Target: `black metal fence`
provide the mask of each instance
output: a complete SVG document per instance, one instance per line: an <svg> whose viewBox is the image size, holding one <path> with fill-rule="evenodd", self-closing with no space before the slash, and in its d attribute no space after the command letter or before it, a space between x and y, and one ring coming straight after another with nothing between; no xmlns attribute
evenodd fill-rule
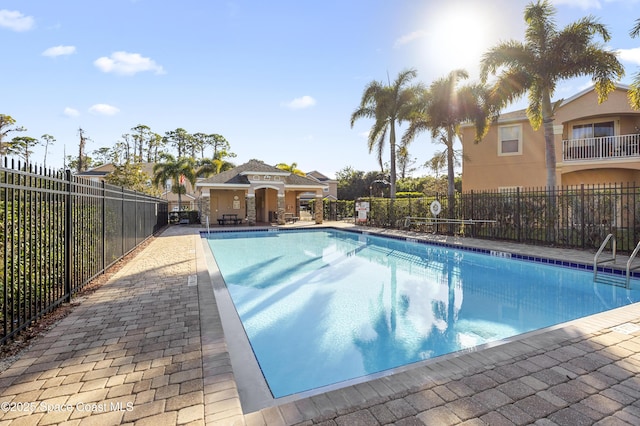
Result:
<svg viewBox="0 0 640 426"><path fill-rule="evenodd" d="M609 233L615 233L618 251L631 252L640 239L640 187L630 183L592 186L583 185L570 187L552 188L515 189L508 191L473 191L456 195L453 207L453 215L448 214L450 201L446 195L409 199L398 198L393 201L382 198L364 198L359 201L369 202L370 208L365 225L377 226L461 235L478 238L513 241L532 244L584 249L597 249ZM440 220L453 219L462 223L432 225L428 220L407 220L408 217L433 218L430 207L433 200L441 204Z"/></svg>
<svg viewBox="0 0 640 426"><path fill-rule="evenodd" d="M2 344L36 320L62 303L146 239L168 223L167 201L121 188L73 176L69 171L63 172L24 167L6 159L0 169L0 250L4 256L0 267L2 283L0 306L1 323L0 340Z"/></svg>

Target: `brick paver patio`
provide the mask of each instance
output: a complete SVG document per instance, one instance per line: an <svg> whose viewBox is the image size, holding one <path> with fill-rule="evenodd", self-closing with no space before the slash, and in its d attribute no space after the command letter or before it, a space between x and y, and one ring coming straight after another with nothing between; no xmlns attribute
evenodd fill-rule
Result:
<svg viewBox="0 0 640 426"><path fill-rule="evenodd" d="M543 425L607 425L640 424L640 333L631 326L640 324L640 305L633 305L518 338L508 343L439 358L396 374L249 413L243 413L238 392L197 228L174 226L167 229L96 292L88 296L73 312L40 338L0 375L0 425L38 425L53 424L76 425L171 425L175 424L266 425L316 424L329 425L516 425L533 423Z"/></svg>

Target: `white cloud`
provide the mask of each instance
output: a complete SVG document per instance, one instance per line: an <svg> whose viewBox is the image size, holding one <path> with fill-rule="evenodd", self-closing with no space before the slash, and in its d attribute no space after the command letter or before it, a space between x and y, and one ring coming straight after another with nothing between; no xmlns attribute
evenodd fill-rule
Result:
<svg viewBox="0 0 640 426"><path fill-rule="evenodd" d="M112 72L121 75L133 75L140 72L151 71L157 74L165 74L163 67L159 65L152 59L144 57L137 53L130 53L122 51L111 53L111 57L101 57L94 61L95 66L102 71L107 73Z"/></svg>
<svg viewBox="0 0 640 426"><path fill-rule="evenodd" d="M76 52L75 46L66 46L60 45L58 46L51 47L45 50L42 54L43 56L54 57L68 55L70 55Z"/></svg>
<svg viewBox="0 0 640 426"><path fill-rule="evenodd" d="M20 32L23 31L27 31L33 28L35 23L33 17L24 15L18 11L11 11L2 9L4 10L0 10L0 27L7 28L11 30Z"/></svg>
<svg viewBox="0 0 640 426"><path fill-rule="evenodd" d="M314 106L316 104L316 100L312 97L306 95L299 98L296 98L288 102L283 102L281 105L291 109L302 109Z"/></svg>
<svg viewBox="0 0 640 426"><path fill-rule="evenodd" d="M73 108L69 107L65 107L64 112L63 110L64 115L68 116L69 117L77 117L80 115L79 111Z"/></svg>
<svg viewBox="0 0 640 426"><path fill-rule="evenodd" d="M95 104L89 108L89 112L95 115L100 115L111 116L116 114L120 112L120 110L116 107L106 104Z"/></svg>
<svg viewBox="0 0 640 426"><path fill-rule="evenodd" d="M620 49L617 51L621 60L631 62L640 65L640 48L633 48L631 49Z"/></svg>
<svg viewBox="0 0 640 426"><path fill-rule="evenodd" d="M394 41L394 48L397 48L401 46L412 42L419 39L427 37L428 32L423 30L418 30L402 36Z"/></svg>

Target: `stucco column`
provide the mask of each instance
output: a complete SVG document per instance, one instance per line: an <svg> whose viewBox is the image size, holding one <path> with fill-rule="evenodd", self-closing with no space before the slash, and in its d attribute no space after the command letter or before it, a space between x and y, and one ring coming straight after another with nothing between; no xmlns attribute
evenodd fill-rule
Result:
<svg viewBox="0 0 640 426"><path fill-rule="evenodd" d="M285 194L279 192L277 198L277 221L278 225L283 225L286 223L285 220Z"/></svg>
<svg viewBox="0 0 640 426"><path fill-rule="evenodd" d="M323 222L323 199L322 194L316 194L314 206L315 208L315 223L318 224L322 224Z"/></svg>
<svg viewBox="0 0 640 426"><path fill-rule="evenodd" d="M255 225L256 223L256 203L255 194L247 194L246 198L247 220L249 225Z"/></svg>

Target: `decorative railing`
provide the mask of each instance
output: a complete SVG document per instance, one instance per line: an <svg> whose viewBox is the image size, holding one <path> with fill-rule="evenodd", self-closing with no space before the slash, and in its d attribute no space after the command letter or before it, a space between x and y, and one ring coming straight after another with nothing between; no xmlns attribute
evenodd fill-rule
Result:
<svg viewBox="0 0 640 426"><path fill-rule="evenodd" d="M562 158L564 162L581 161L590 161L613 160L629 158L640 157L640 134L624 135L579 139L563 140L563 145Z"/></svg>

